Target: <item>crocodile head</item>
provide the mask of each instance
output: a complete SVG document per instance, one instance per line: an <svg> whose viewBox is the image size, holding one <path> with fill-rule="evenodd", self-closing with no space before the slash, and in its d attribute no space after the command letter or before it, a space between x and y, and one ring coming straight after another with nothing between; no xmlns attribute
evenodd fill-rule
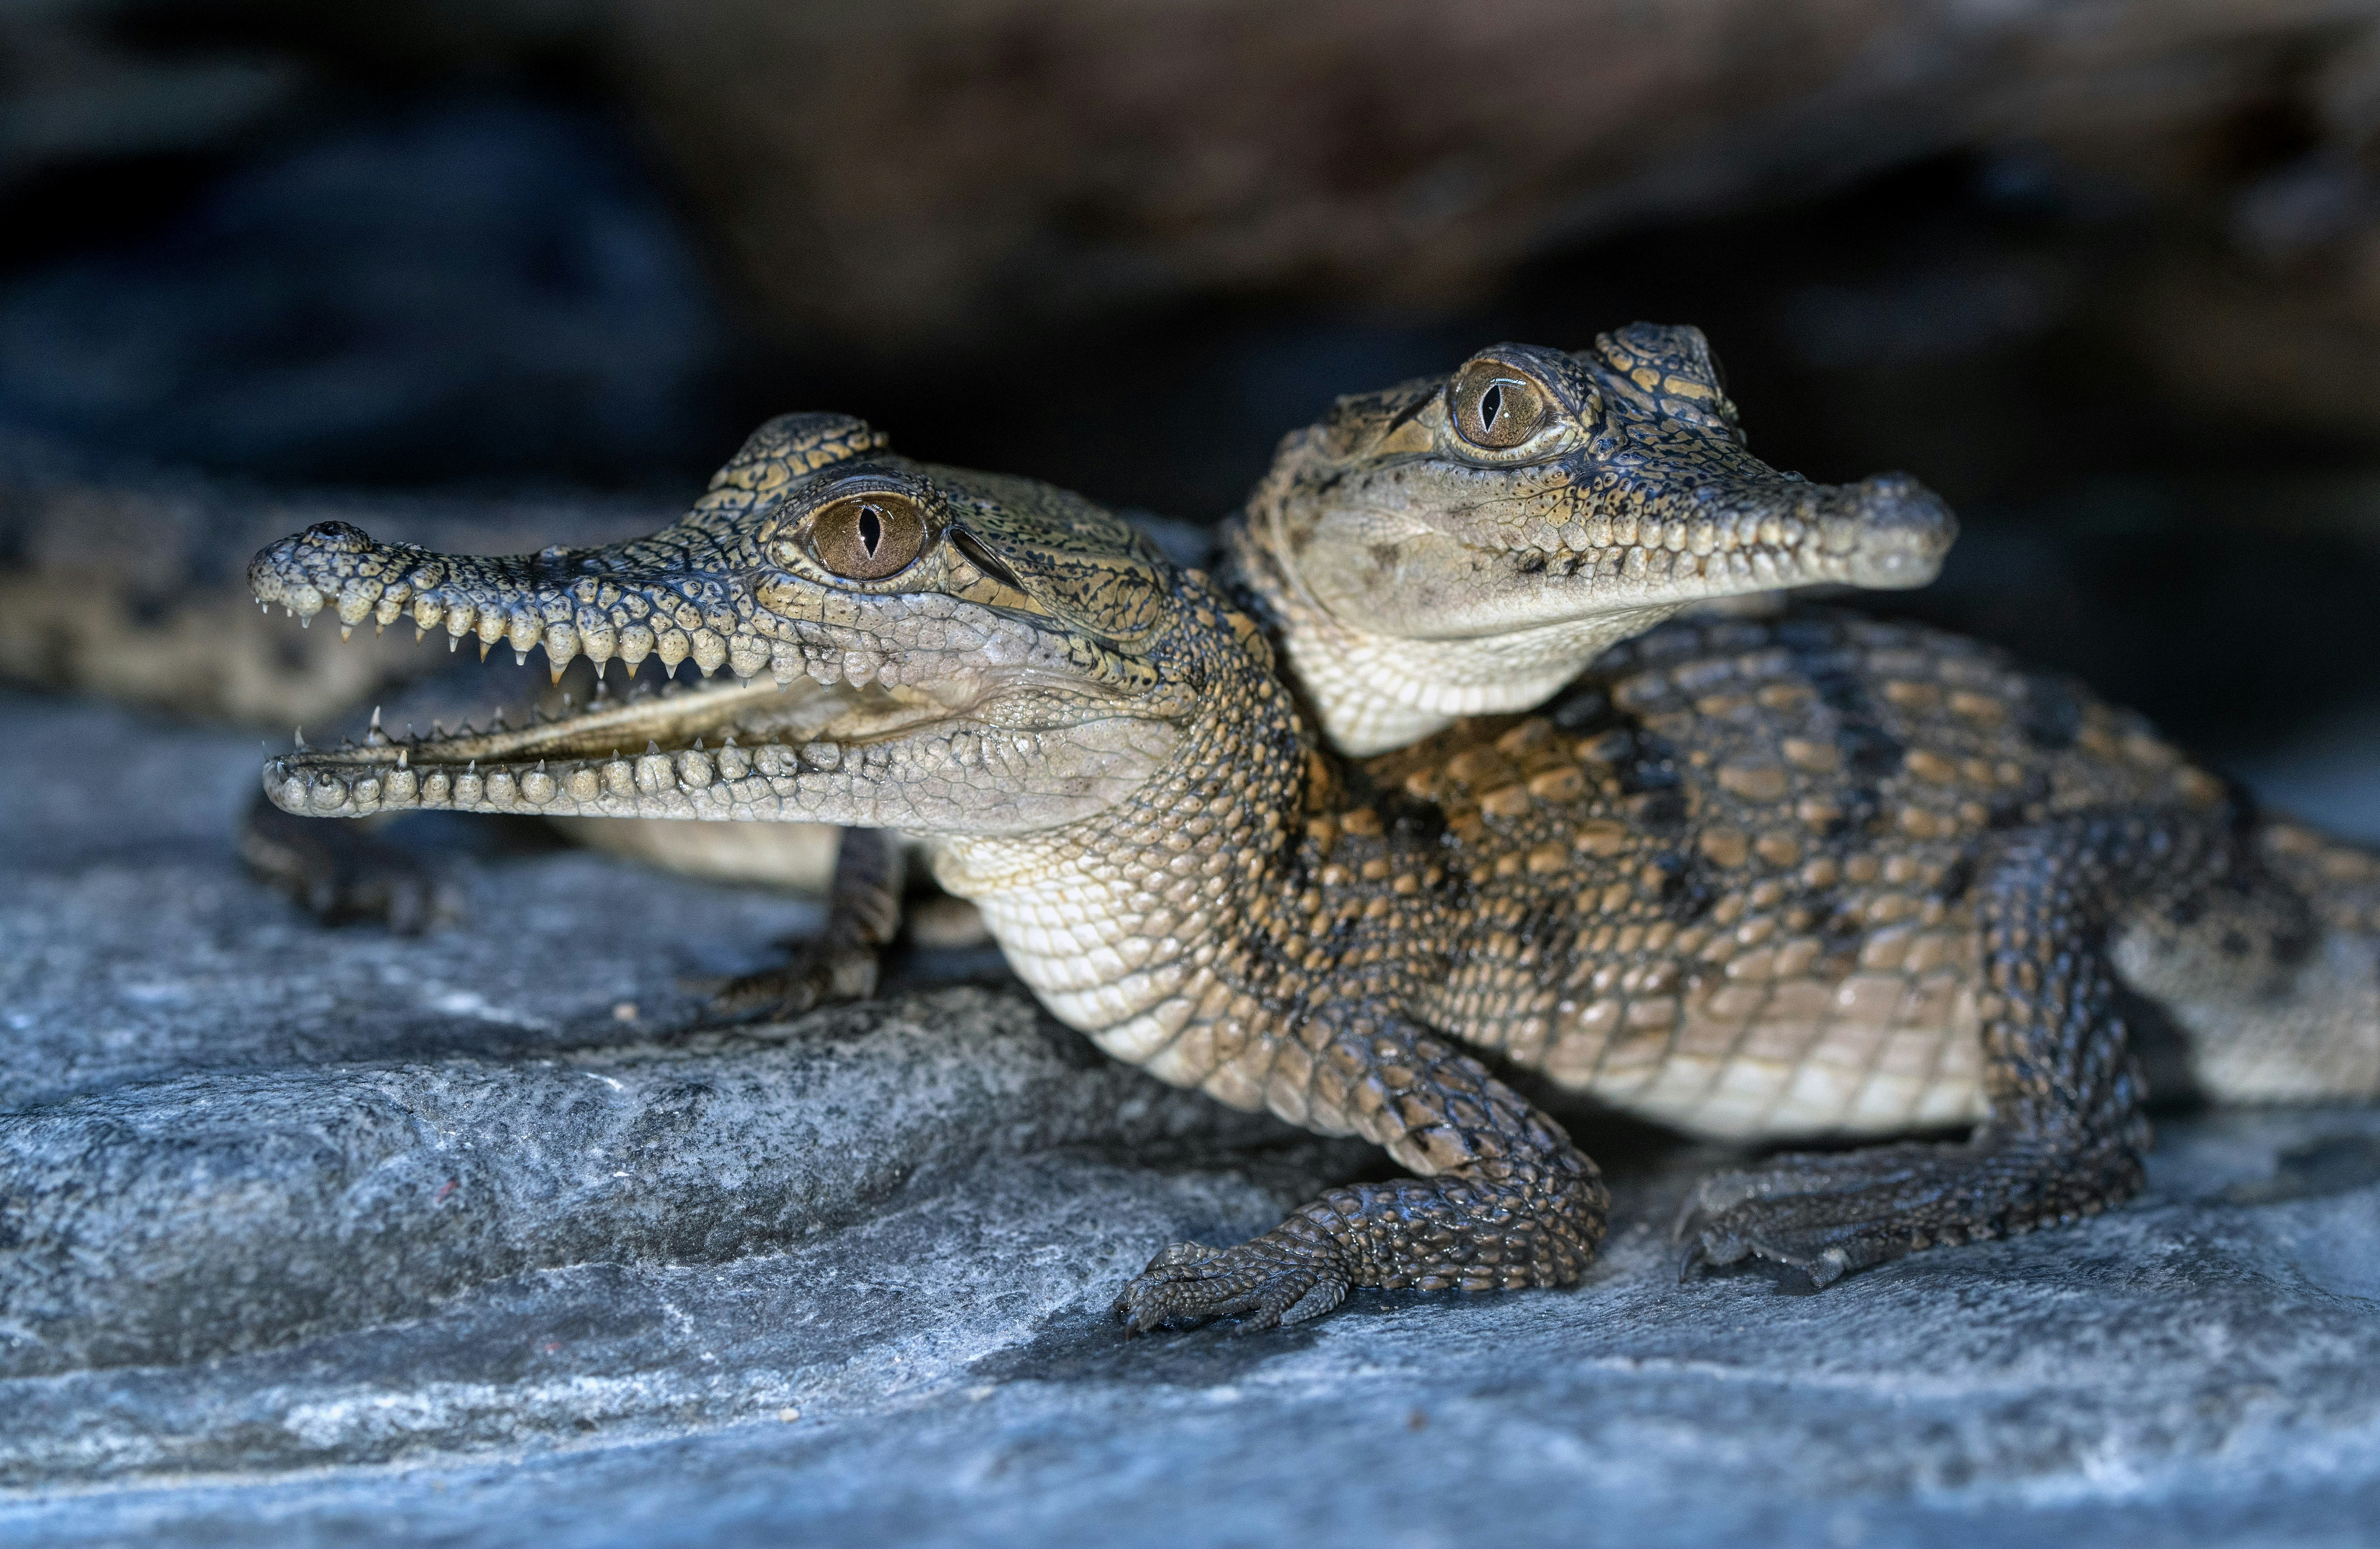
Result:
<svg viewBox="0 0 2380 1549"><path fill-rule="evenodd" d="M1713 355L1698 330L1638 323L1601 337L1585 352L1505 344L1479 352L1452 374L1342 400L1320 424L1289 435L1232 540L1244 575L1279 617L1291 665L1334 743L1359 755L1400 745L1464 715L1528 708L1572 677L1602 649L1684 607L1823 582L1887 589L1922 586L1934 577L1957 529L1945 504L1906 475L1887 474L1847 486L1819 486L1751 456Z"/></svg>
<svg viewBox="0 0 2380 1549"><path fill-rule="evenodd" d="M425 807L553 815L823 821L940 834L1023 834L1099 814L1158 772L1201 708L1197 664L1180 665L1184 632L1207 640L1220 626L1201 577L1175 571L1123 522L1085 501L1033 482L925 466L886 454L883 440L856 419L807 415L763 426L688 514L644 539L502 558L465 558L376 542L354 526L325 523L261 551L249 571L255 598L308 616L333 610L344 628L400 622L548 658L556 680L577 656L595 663L599 691L553 718L396 740L375 728L367 742L272 757L264 789L288 811L340 817ZM668 670L631 681L648 657Z"/></svg>

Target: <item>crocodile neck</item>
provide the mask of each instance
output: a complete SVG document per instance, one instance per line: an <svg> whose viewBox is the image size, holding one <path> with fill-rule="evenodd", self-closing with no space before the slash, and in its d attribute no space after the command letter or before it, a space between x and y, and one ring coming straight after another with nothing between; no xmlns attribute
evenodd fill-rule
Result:
<svg viewBox="0 0 2380 1549"><path fill-rule="evenodd" d="M1307 734L1258 637L1232 640L1217 632L1197 642L1198 710L1166 769L1129 800L1095 819L1046 832L994 837L943 836L933 843L935 877L947 890L976 902L1015 971L1061 1020L1088 1035L1111 1054L1179 1084L1197 1084L1240 1107L1262 1107L1260 1092L1237 1089L1208 1056L1208 1038L1219 1017L1247 1014L1246 971L1283 919L1279 905L1299 865L1297 824L1310 790L1333 784L1329 766L1310 754Z"/></svg>
<svg viewBox="0 0 2380 1549"><path fill-rule="evenodd" d="M1607 647L1647 630L1678 611L1679 602L1609 612L1588 618L1490 636L1422 640L1379 634L1347 624L1315 600L1242 519L1228 523L1224 541L1231 562L1226 580L1269 623L1293 679L1334 748L1358 758L1401 747L1443 730L1461 718L1527 709L1549 697Z"/></svg>

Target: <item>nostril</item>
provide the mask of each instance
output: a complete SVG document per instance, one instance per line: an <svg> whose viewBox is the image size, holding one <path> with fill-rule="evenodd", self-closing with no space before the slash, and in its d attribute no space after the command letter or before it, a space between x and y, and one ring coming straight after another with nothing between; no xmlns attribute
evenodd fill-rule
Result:
<svg viewBox="0 0 2380 1549"><path fill-rule="evenodd" d="M1899 501L1919 498L1931 502L1934 498L1914 478L1905 473L1893 472L1873 476L1862 481L1858 488L1863 496L1870 500Z"/></svg>
<svg viewBox="0 0 2380 1549"><path fill-rule="evenodd" d="M1945 542L1955 530L1955 519L1945 502L1906 473L1876 476L1857 485L1854 507L1864 524L1875 532L1889 532L1910 538L1939 536Z"/></svg>

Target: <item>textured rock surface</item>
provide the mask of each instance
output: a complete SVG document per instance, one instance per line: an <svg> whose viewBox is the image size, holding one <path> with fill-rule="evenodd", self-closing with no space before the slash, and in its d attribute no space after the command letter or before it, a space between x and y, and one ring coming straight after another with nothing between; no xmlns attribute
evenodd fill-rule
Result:
<svg viewBox="0 0 2380 1549"><path fill-rule="evenodd" d="M607 1544L1081 1541L1157 1531L1172 1543L1435 1543L1580 1534L1638 1543L2362 1543L2380 1498L2380 1110L2218 1115L2168 1122L2143 1201L2082 1228L1912 1258L1808 1298L1753 1274L1676 1285L1659 1227L1711 1155L1633 1136L1605 1144L1618 1205L1609 1252L1580 1290L1473 1299L1360 1294L1335 1318L1256 1339L1217 1329L1123 1343L1103 1315L1113 1289L1161 1240L1252 1232L1322 1179L1372 1163L1106 1065L1007 988L921 987L770 1037L672 1039L690 979L753 963L810 912L761 894L691 885L580 853L457 848L475 925L419 941L316 929L232 869L228 828L252 780L252 744L63 700L0 699L0 1535L11 1543L225 1542Z"/></svg>

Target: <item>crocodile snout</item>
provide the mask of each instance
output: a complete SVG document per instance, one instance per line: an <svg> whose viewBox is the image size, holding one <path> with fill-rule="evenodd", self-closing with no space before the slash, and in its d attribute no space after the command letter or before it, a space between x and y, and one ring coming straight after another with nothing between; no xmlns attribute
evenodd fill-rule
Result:
<svg viewBox="0 0 2380 1549"><path fill-rule="evenodd" d="M1942 500L1906 473L1881 474L1842 489L1840 514L1852 529L1854 541L1850 557L1848 580L1858 587L1881 589L1907 589L1923 586L1934 580L1958 532L1957 518Z"/></svg>

